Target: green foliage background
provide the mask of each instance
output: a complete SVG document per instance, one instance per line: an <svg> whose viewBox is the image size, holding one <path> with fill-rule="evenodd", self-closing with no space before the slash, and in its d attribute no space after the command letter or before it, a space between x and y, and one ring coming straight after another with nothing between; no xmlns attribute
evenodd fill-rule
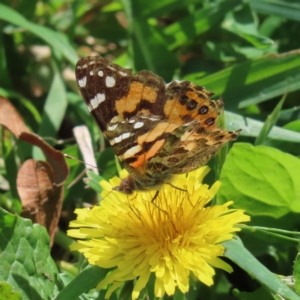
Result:
<svg viewBox="0 0 300 300"><path fill-rule="evenodd" d="M231 149L224 164L221 154L218 158L223 167L218 167L208 181L212 182L217 176L223 183L216 201L220 203L233 199L235 208L243 208L252 217L251 226L239 234L244 244L238 241L228 242L226 256L232 261L235 272L231 275L217 272L214 287L208 288L199 283L191 281L191 291L186 295L175 294L174 299L280 299L300 299L271 272L285 276L294 274L293 288L299 293L297 247L300 222L300 40L300 1L266 0L217 0L213 1L193 0L156 0L52 1L0 0L0 95L8 98L18 110L31 130L46 138L50 144L80 159L80 153L72 135L72 127L86 123L92 135L94 150L99 150L96 156L99 167L107 172L102 175L108 179L110 173L117 174L113 151L105 147L104 140L79 95L74 75L74 67L79 57L98 54L135 71L147 69L163 77L166 82L176 79L185 79L206 87L224 100L226 111L224 116L227 129L242 129L241 136ZM0 227L0 281L7 282L12 286L11 299L20 293L23 299L81 299L103 299L105 291L90 291L107 271L89 267L77 275L86 263L80 259L78 264L68 251L70 240L64 233L70 220L74 219L73 210L87 202L95 205L97 194L91 190L85 190L82 180L66 190L62 217L51 259L47 234L44 229L8 212L20 214L21 206L16 188L16 175L20 164L29 157L40 158L40 153L29 145L17 141L11 136L2 132L0 170L1 206ZM72 172L65 186L74 181L84 168L77 161L68 161ZM125 284L115 299L126 299L133 285ZM32 263L25 263L27 257L32 257ZM147 299L146 290L140 299Z"/></svg>

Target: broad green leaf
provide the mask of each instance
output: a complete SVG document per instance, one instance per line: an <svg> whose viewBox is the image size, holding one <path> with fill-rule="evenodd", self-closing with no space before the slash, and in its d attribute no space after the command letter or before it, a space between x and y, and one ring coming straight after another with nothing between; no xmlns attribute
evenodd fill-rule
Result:
<svg viewBox="0 0 300 300"><path fill-rule="evenodd" d="M61 52L64 56L71 64L75 65L78 58L76 53L65 35L62 33L40 25L31 22L26 19L20 14L16 11L7 6L0 3L0 19L24 28L30 31L34 34L39 37L57 51Z"/></svg>
<svg viewBox="0 0 300 300"><path fill-rule="evenodd" d="M277 30L279 30L282 25L285 21L285 19L275 16L272 15L264 19L259 28L259 32L261 35L270 36Z"/></svg>
<svg viewBox="0 0 300 300"><path fill-rule="evenodd" d="M43 137L50 136L54 136L59 129L66 111L67 105L67 100L65 86L61 75L55 67L55 73L53 79L44 107L43 113L42 122L39 129L38 134Z"/></svg>
<svg viewBox="0 0 300 300"><path fill-rule="evenodd" d="M292 131L299 132L300 134L300 120L296 120L294 121L289 123L284 126L285 129L288 129Z"/></svg>
<svg viewBox="0 0 300 300"><path fill-rule="evenodd" d="M231 32L244 39L259 49L264 49L268 47L273 44L272 40L266 37L262 36L258 34L257 29L254 18L249 5L245 5L239 10L229 12L226 17L222 24L223 28Z"/></svg>
<svg viewBox="0 0 300 300"><path fill-rule="evenodd" d="M168 50L168 45L163 37L157 29L153 26L149 25L145 19L135 18L133 22L134 29L133 36L132 44L133 54L135 65L135 69L140 70L146 69L151 71L158 75L162 76L165 81L170 81L173 77L175 70L179 65L178 61L174 54Z"/></svg>
<svg viewBox="0 0 300 300"><path fill-rule="evenodd" d="M217 61L228 62L232 62L236 61L241 58L246 58L251 59L261 57L267 51L260 49L258 49L253 46L241 46L236 43L230 43L225 41L221 42L217 41L206 41L202 48L206 56L213 59ZM203 66L200 66L201 71L203 68Z"/></svg>
<svg viewBox="0 0 300 300"><path fill-rule="evenodd" d="M279 16L283 18L290 19L298 21L300 21L300 6L299 2L296 1L293 3L289 1L275 0L252 0L254 1L250 1L251 8L256 11L263 14L269 15L274 15Z"/></svg>
<svg viewBox="0 0 300 300"><path fill-rule="evenodd" d="M61 75L58 71L56 66L54 65L55 74L54 75L50 90L47 97L44 107L42 121L37 134L44 138L56 136L66 112L67 104L67 100L65 87ZM40 148L35 146L33 149L33 155L35 159L44 159L44 154ZM48 142L51 144L51 141Z"/></svg>
<svg viewBox="0 0 300 300"><path fill-rule="evenodd" d="M241 115L226 111L225 114L226 128L230 130L242 129L241 135L249 137L257 137L259 134L264 124L263 122L255 120L250 118L244 117ZM268 138L281 141L297 142L300 143L300 133L280 127L274 126L269 133Z"/></svg>
<svg viewBox="0 0 300 300"><path fill-rule="evenodd" d="M261 284L268 290L283 297L284 299L295 300L300 300L300 297L296 294L279 279L276 275L271 272L263 265L245 248L240 240L238 238L222 243L226 249L224 256L228 258L239 266L247 272L251 277L255 279Z"/></svg>
<svg viewBox="0 0 300 300"><path fill-rule="evenodd" d="M96 266L90 266L90 265L87 267L59 293L53 300L60 300L73 299L96 287L99 282L103 279L108 271L107 269L103 269Z"/></svg>
<svg viewBox="0 0 300 300"><path fill-rule="evenodd" d="M255 145L260 145L264 143L264 142L267 138L271 130L276 123L278 119L282 106L284 103L286 96L286 94L280 101L277 105L273 111L267 118L258 136L255 141Z"/></svg>
<svg viewBox="0 0 300 300"><path fill-rule="evenodd" d="M285 215L290 212L300 213L300 187L299 183L300 173L300 160L291 155L287 154L276 149L264 146L259 146L255 147L249 144L243 143L235 143L230 152L222 169L220 179L222 185L218 194L218 201L223 203L229 200L233 200L236 207L245 209L248 214L259 216L270 216L274 218L278 218Z"/></svg>
<svg viewBox="0 0 300 300"><path fill-rule="evenodd" d="M294 121L295 120L300 120L300 106L295 106L297 107L287 108L289 109L284 109L280 112L279 119L281 122L286 124Z"/></svg>
<svg viewBox="0 0 300 300"><path fill-rule="evenodd" d="M184 78L192 81L197 84L201 85L214 92L218 96L222 95L227 109L231 109L244 108L253 104L257 104L280 95L300 89L300 51L297 50L278 55L269 55L259 59L249 60L245 62L223 70L205 77L198 80L197 73L187 76Z"/></svg>
<svg viewBox="0 0 300 300"><path fill-rule="evenodd" d="M19 292L13 291L11 286L8 283L4 282L0 282L0 300L21 300L21 293Z"/></svg>
<svg viewBox="0 0 300 300"><path fill-rule="evenodd" d="M192 41L195 37L207 31L212 27L217 24L223 19L225 14L230 11L234 9L241 4L241 1L235 0L229 0L225 1L221 1L218 3L213 3L208 7L195 11L189 16L185 18L166 27L163 31L166 37L169 50L172 50L187 43Z"/></svg>
<svg viewBox="0 0 300 300"><path fill-rule="evenodd" d="M57 292L62 288L62 284L58 277L58 271L55 264L50 255L49 238L45 228L36 224L33 225L31 221L11 214L1 209L0 210L0 251L1 255L0 264L0 281L5 281L9 283L15 291L19 291L22 295L22 300L43 299L52 299Z"/></svg>

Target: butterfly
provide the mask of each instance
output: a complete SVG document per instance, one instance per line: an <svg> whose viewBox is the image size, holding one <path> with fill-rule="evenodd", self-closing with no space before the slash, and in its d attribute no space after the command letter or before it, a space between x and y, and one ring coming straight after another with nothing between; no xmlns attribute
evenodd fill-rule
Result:
<svg viewBox="0 0 300 300"><path fill-rule="evenodd" d="M179 81L175 80L166 84L162 78L149 71L145 70L132 74L132 69L127 69L112 63L100 56L88 56L80 59L76 66L76 78L79 89L88 109L94 118L100 129L129 173L114 190L129 194L136 190L156 189L162 184L170 180L173 174L187 173L204 165L224 144L237 138L241 130L231 131L225 131L217 127L216 119L224 107L222 100L209 100L213 93L189 81Z"/></svg>

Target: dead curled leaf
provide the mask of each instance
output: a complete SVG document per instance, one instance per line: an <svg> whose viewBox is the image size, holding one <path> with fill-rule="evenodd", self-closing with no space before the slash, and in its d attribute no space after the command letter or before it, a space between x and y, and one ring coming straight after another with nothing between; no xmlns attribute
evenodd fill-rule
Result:
<svg viewBox="0 0 300 300"><path fill-rule="evenodd" d="M60 151L56 150L37 135L31 132L25 124L17 111L8 99L0 96L0 125L4 126L10 131L19 139L27 142L40 148L46 156L47 162L43 161L37 161L30 159L23 163L17 175L17 187L23 208L21 215L26 218L30 218L34 223L38 223L45 226L50 236L52 246L55 234L61 211L63 198L63 185L69 174L69 168L65 161L64 155Z"/></svg>

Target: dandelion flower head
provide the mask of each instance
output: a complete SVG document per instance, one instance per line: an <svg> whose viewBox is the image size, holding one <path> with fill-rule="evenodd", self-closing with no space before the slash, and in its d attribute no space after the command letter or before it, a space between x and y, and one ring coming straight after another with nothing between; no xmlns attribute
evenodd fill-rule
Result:
<svg viewBox="0 0 300 300"><path fill-rule="evenodd" d="M98 285L99 290L109 285L105 298L109 298L112 292L127 281L134 280L132 299L137 299L142 289L146 287L151 275L154 276L154 295L161 298L164 294L173 295L177 287L183 294L189 291L189 279L192 273L200 281L208 286L213 285L214 267L222 269L228 272L232 271L231 267L220 258L225 252L222 242L232 239L234 233L241 229L235 225L250 219L242 210L229 209L230 202L220 205L208 205L220 187L220 182L216 181L210 189L208 185L202 183L203 178L209 172L209 167L202 167L188 174L175 175L171 185L165 183L159 191L158 196L153 200L155 192L136 192L129 196L116 191L111 192L113 186L118 186L119 178L114 178L109 181L101 181L103 199L99 205L89 209L76 209L77 220L71 222L69 227L76 228L68 231L68 235L80 239L71 246L71 250L77 250L84 254L90 264L112 269Z"/></svg>

